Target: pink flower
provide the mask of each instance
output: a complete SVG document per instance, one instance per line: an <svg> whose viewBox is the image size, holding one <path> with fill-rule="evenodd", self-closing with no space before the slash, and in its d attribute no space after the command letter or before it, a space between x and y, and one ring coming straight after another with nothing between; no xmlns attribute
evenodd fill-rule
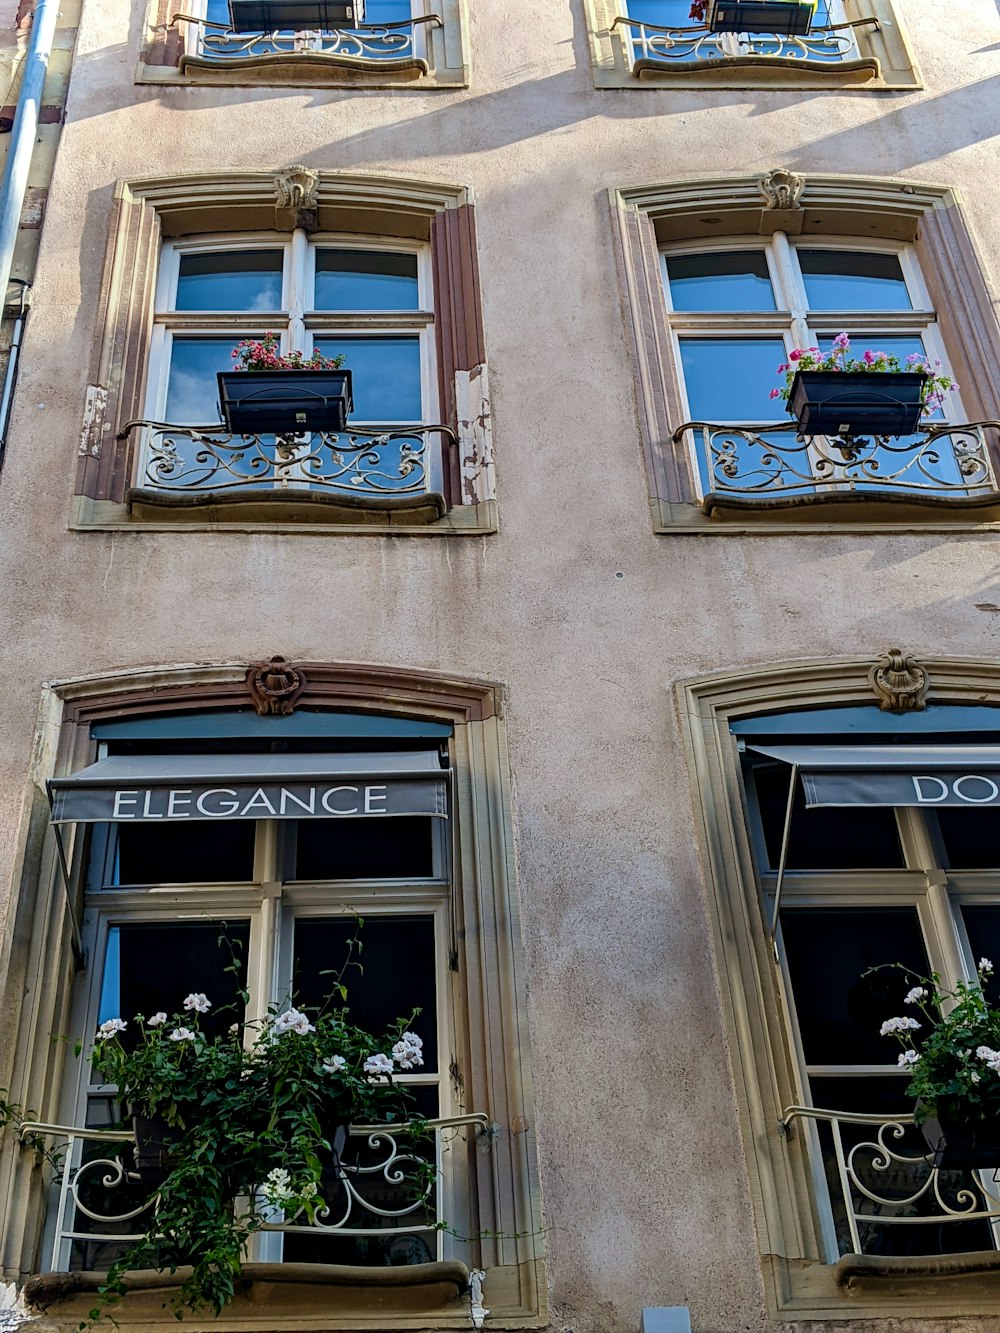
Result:
<svg viewBox="0 0 1000 1333"><path fill-rule="evenodd" d="M775 399L780 397L780 392L778 388L773 388L769 394L769 399Z"/></svg>
<svg viewBox="0 0 1000 1333"><path fill-rule="evenodd" d="M795 348L789 354L790 361L797 361L803 356L803 349Z"/></svg>

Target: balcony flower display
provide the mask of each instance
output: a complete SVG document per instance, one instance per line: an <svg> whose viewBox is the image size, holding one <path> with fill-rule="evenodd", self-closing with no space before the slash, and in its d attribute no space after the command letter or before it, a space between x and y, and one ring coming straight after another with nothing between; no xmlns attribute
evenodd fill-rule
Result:
<svg viewBox="0 0 1000 1333"><path fill-rule="evenodd" d="M958 983L953 991L942 988L937 974L918 978L897 963L911 984L902 999L908 1012L883 1021L880 1034L898 1041L903 1048L897 1064L910 1075L906 1093L916 1099L915 1118L933 1155L933 1165L945 1169L1000 1167L1000 1009L989 1002L983 989L994 971L992 961L982 957L978 964L976 984Z"/></svg>
<svg viewBox="0 0 1000 1333"><path fill-rule="evenodd" d="M918 429L921 417L941 407L946 395L957 387L950 376L941 373L941 361L930 362L922 353L912 353L902 361L896 355L868 348L859 356L852 355L849 334L842 332L834 338L830 350L824 353L817 346L791 350L789 361L778 366L778 373L785 376L785 387L771 389L770 398L785 400L803 435L907 435Z"/></svg>
<svg viewBox="0 0 1000 1333"><path fill-rule="evenodd" d="M346 358L343 354L329 358L316 351L308 358L298 351L282 354L277 336L268 331L262 339L244 338L232 351L234 370L218 374L220 411L227 426L233 433L298 434L308 431L342 431L352 407L351 373L342 369Z"/></svg>
<svg viewBox="0 0 1000 1333"><path fill-rule="evenodd" d="M762 32L785 36L805 35L809 33L817 6L817 0L692 0L690 18L704 24L713 32Z"/></svg>
<svg viewBox="0 0 1000 1333"><path fill-rule="evenodd" d="M209 1036L201 1029L202 1016L211 1010L211 1000L202 993L188 994L179 1012L103 1022L95 1038L92 1061L95 1076L117 1087L119 1099L140 1119L154 1122L152 1144L137 1131L137 1165L151 1167L156 1201L146 1233L111 1267L92 1321L126 1291L126 1274L137 1269L174 1270L184 1264L192 1267L178 1294L176 1313L210 1307L217 1314L230 1302L250 1236L276 1214L312 1222L325 1210L324 1180L337 1179L340 1152L349 1124L410 1124L409 1133L420 1134L420 1121L407 1117L407 1091L392 1075L422 1065L422 1041L402 1019L379 1038L350 1023L343 1008L308 1014L295 1008L273 1009L260 1024L233 1025L224 1036ZM417 1166L413 1186L416 1200L433 1184Z"/></svg>

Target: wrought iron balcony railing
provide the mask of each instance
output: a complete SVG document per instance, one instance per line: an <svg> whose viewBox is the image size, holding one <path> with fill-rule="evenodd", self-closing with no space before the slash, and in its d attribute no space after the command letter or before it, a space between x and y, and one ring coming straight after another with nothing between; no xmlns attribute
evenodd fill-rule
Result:
<svg viewBox="0 0 1000 1333"><path fill-rule="evenodd" d="M285 1218L276 1210L261 1230L317 1238L360 1238L393 1247L401 1262L400 1243L412 1254L416 1243L420 1260L441 1260L444 1226L443 1153L454 1149L459 1136L471 1129L482 1142L491 1143L494 1128L485 1113L475 1113L421 1122L418 1139L399 1142L408 1125L351 1126L340 1161L323 1180L324 1205L312 1223L302 1213ZM103 1268L125 1246L141 1237L155 1218L157 1200L134 1169L134 1132L27 1122L22 1128L22 1142L45 1136L63 1145L56 1188L58 1192L50 1267L54 1271Z"/></svg>
<svg viewBox="0 0 1000 1333"><path fill-rule="evenodd" d="M442 449L457 446L457 436L448 426L436 424L381 430L348 429L344 432L289 436L233 435L220 426L176 426L160 422L137 420L128 422L120 433L120 439L139 431L140 464L135 485L168 494L195 496L200 492L281 490L290 498L302 490L381 498L426 494L434 477L442 475Z"/></svg>
<svg viewBox="0 0 1000 1333"><path fill-rule="evenodd" d="M788 1138L802 1121L817 1135L826 1170L833 1220L842 1254L917 1255L995 1248L990 1225L1000 1222L1000 1182L993 1171L947 1171L937 1169L911 1114L892 1116L831 1111L794 1105L785 1110L779 1126ZM979 1245L970 1236L969 1224L979 1227Z"/></svg>
<svg viewBox="0 0 1000 1333"><path fill-rule="evenodd" d="M736 497L768 499L826 493L850 494L892 492L927 497L962 497L992 491L996 485L990 458L990 445L1000 446L1000 420L960 424L940 423L909 437L803 437L794 422L771 427L731 426L702 422L685 422L673 435L675 446L691 440L706 492Z"/></svg>
<svg viewBox="0 0 1000 1333"><path fill-rule="evenodd" d="M710 60L718 61L743 57L763 57L833 63L856 59L859 52L853 34L855 29L863 27L878 29L878 20L870 18L812 28L808 34L794 35L743 33L732 38L729 34L712 32L704 23L688 26L654 24L618 15L611 27L627 29L626 41L634 68L650 70L661 64L665 69L678 64Z"/></svg>
<svg viewBox="0 0 1000 1333"><path fill-rule="evenodd" d="M398 22L327 31L307 32L276 31L265 33L237 32L228 25L177 13L170 21L194 25L199 33L198 50L195 57L216 64L279 55L320 55L364 62L415 61L422 59L418 34L423 26L440 28L444 26L440 16L432 14Z"/></svg>

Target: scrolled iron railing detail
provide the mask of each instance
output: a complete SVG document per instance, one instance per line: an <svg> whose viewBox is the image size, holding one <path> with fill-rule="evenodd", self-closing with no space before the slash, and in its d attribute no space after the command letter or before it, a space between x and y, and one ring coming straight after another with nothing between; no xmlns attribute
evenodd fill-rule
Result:
<svg viewBox="0 0 1000 1333"><path fill-rule="evenodd" d="M227 25L183 14L174 14L170 23L184 22L196 25L200 33L200 56L219 62L284 54L317 54L377 62L386 60L417 59L416 34L421 25L443 28L443 21L439 15L433 14L380 25L366 25L329 31L248 33L237 32Z"/></svg>
<svg viewBox="0 0 1000 1333"><path fill-rule="evenodd" d="M662 62L667 67L674 63L756 56L835 63L856 57L858 53L852 30L862 27L878 28L878 20L871 18L813 28L809 34L795 35L744 33L736 35L735 45L726 40L729 34L715 33L703 25L658 25L618 15L611 27L627 27L632 61Z"/></svg>
<svg viewBox="0 0 1000 1333"><path fill-rule="evenodd" d="M431 465L430 450L435 439L454 447L458 439L450 427L438 424L374 431L352 428L340 433L319 432L306 436L231 435L219 426L176 426L160 422L139 420L128 422L120 434L120 439L139 429L144 432L137 486L177 494L238 489L304 491L322 491L379 496L420 494L427 490Z"/></svg>
<svg viewBox="0 0 1000 1333"><path fill-rule="evenodd" d="M939 1171L917 1132L913 1115L890 1116L832 1111L813 1107L793 1106L786 1109L779 1124L783 1136L790 1137L798 1120L825 1124L829 1129L840 1199L832 1201L835 1213L844 1217L853 1254L882 1253L885 1245L879 1229L885 1227L941 1226L974 1221L1000 1223L1000 1182L995 1171Z"/></svg>
<svg viewBox="0 0 1000 1333"><path fill-rule="evenodd" d="M995 487L990 457L989 432L1000 432L1000 421L937 425L901 439L881 436L803 437L794 424L771 427L728 426L704 422L686 422L674 432L673 441L679 445L691 431L706 474L706 490L734 495L771 497L809 492L848 493L890 491L942 496L969 495Z"/></svg>
<svg viewBox="0 0 1000 1333"><path fill-rule="evenodd" d="M287 1218L273 1208L261 1231L383 1239L416 1235L439 1236L444 1222L441 1194L442 1156L447 1140L471 1129L481 1141L490 1142L492 1121L481 1112L421 1122L415 1142L400 1143L397 1137L412 1128L407 1124L354 1126L349 1129L350 1160L333 1158L323 1185L325 1205L311 1222L301 1212ZM51 1266L55 1271L69 1267L71 1243L126 1244L137 1240L149 1227L149 1219L134 1231L127 1226L145 1213L154 1218L157 1201L142 1184L138 1173L130 1167L130 1152L135 1140L132 1132L34 1123L22 1127L22 1137L32 1134L55 1138L66 1145L58 1180L59 1200ZM83 1149L87 1143L121 1145L122 1157L101 1156L85 1160ZM440 1240L434 1247L440 1258Z"/></svg>

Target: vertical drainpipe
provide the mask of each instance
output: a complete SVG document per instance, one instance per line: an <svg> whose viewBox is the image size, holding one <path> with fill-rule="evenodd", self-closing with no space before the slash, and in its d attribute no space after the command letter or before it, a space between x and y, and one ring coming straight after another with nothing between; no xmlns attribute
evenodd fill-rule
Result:
<svg viewBox="0 0 1000 1333"><path fill-rule="evenodd" d="M5 305L16 242L39 120L44 85L58 14L58 0L37 0L34 8L28 48L23 64L23 75L14 118L3 177L0 183L0 304ZM0 434L6 436L6 420L0 423Z"/></svg>

